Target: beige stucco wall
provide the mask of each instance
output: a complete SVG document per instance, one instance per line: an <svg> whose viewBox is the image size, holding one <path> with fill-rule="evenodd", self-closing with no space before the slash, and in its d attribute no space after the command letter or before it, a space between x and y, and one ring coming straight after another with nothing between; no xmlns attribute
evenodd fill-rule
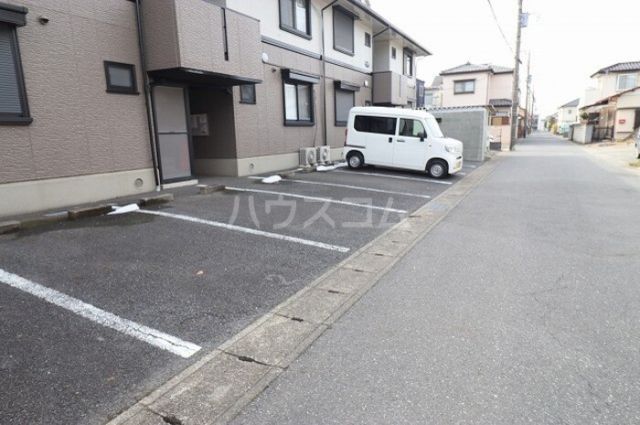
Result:
<svg viewBox="0 0 640 425"><path fill-rule="evenodd" d="M148 66L149 71L181 67L259 80L262 79L260 28L260 23L255 19L228 9L226 11L226 27L228 59L224 57L223 18L223 10L219 6L200 0L157 0L153 2L142 2L145 34L145 46L147 50Z"/></svg>
<svg viewBox="0 0 640 425"><path fill-rule="evenodd" d="M617 140L623 139L630 135L634 130L634 126L636 110L634 109L620 109L616 111L615 124L615 134L614 138ZM624 123L620 122L624 120Z"/></svg>
<svg viewBox="0 0 640 425"><path fill-rule="evenodd" d="M490 76L489 86L488 99L511 99L512 97L513 73L506 73L504 74L495 74Z"/></svg>
<svg viewBox="0 0 640 425"><path fill-rule="evenodd" d="M314 125L309 127L284 126L284 108L282 70L289 67L315 75L321 75L322 70L321 61L266 44L263 47L270 57L269 63L264 65L264 82L256 86L256 105L240 104L239 88L234 88L233 106L235 113L235 129L238 158L253 158L268 155L298 154L300 148L324 145L323 128L324 111L322 97L323 90L327 90L327 130L329 146L340 148L344 142L344 127L335 127L334 96L334 80L342 80L360 86L360 91L356 93L356 105L364 105L366 100L371 100L371 75L331 64L326 63L326 85L321 82L313 85L314 107ZM364 87L367 80L370 88Z"/></svg>
<svg viewBox="0 0 640 425"><path fill-rule="evenodd" d="M640 73L611 73L609 74L602 74L598 75L594 78L596 81L596 86L594 91L591 96L595 101L600 100L618 93L617 86L617 80L619 75L636 74L636 78L639 86L640 84Z"/></svg>
<svg viewBox="0 0 640 425"><path fill-rule="evenodd" d="M256 105L239 104L239 88L234 88L234 101L237 144L237 156L241 158L296 152L302 147L319 146L323 144L323 131L321 123L321 112L322 108L321 95L323 89L322 84L313 84L314 115L315 119L313 126L284 126L284 110L282 69L289 68L316 75L321 75L321 61L267 44L263 44L263 50L269 55L269 62L263 65L263 83L256 85Z"/></svg>
<svg viewBox="0 0 640 425"><path fill-rule="evenodd" d="M637 90L633 92L626 93L620 96L617 101L617 106L619 109L626 108L640 108L640 90Z"/></svg>
<svg viewBox="0 0 640 425"><path fill-rule="evenodd" d="M450 75L443 75L443 81L442 104L445 107L469 106L476 105L488 105L489 81L489 73L466 73L468 74ZM475 92L471 94L454 94L454 87L455 81L466 80L475 80L476 80Z"/></svg>
<svg viewBox="0 0 640 425"><path fill-rule="evenodd" d="M26 26L17 29L30 110L33 121L29 126L0 126L0 183L16 182L151 168L151 160L144 99L143 95L107 94L103 60L134 64L138 73L138 88L142 87L134 6L132 2L117 0L4 0L8 3L29 8ZM42 15L49 18L49 24L41 25L37 19Z"/></svg>

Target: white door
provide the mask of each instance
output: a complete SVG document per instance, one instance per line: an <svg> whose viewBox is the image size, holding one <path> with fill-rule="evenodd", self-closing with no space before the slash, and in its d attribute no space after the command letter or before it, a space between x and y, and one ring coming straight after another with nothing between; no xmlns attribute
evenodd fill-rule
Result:
<svg viewBox="0 0 640 425"><path fill-rule="evenodd" d="M366 147L363 151L365 159L365 163L373 165L383 165L392 166L392 161L397 119L392 117L372 116L359 115L355 117L354 128L365 138Z"/></svg>
<svg viewBox="0 0 640 425"><path fill-rule="evenodd" d="M393 159L393 166L396 167L418 170L424 170L426 166L426 157L427 145L425 127L421 121L416 119L406 119L402 118L399 120L398 133L394 146Z"/></svg>
<svg viewBox="0 0 640 425"><path fill-rule="evenodd" d="M165 86L154 86L153 91L153 98L156 122L156 127L158 139L158 148L160 167L163 182L186 180L192 177L190 142L186 112L185 88L181 87Z"/></svg>

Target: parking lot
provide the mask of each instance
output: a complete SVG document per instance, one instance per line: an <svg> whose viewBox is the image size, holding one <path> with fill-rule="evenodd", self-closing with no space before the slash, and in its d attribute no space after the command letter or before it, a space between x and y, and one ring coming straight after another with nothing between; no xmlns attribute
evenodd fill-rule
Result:
<svg viewBox="0 0 640 425"><path fill-rule="evenodd" d="M466 163L462 173L444 180L433 180L423 174L368 168L358 172L340 168L326 172L298 173L275 184L263 184L260 178L209 178L203 182L226 185L225 191L200 196L193 187L177 190L175 202L130 213L57 223L0 237L0 338L6 342L0 350L0 410L3 424L102 424L303 287L328 268L336 264L473 171L480 164Z"/></svg>

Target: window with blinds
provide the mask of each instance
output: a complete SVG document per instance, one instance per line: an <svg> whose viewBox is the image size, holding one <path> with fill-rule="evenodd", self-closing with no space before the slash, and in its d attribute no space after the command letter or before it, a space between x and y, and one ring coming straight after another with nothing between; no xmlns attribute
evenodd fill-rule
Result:
<svg viewBox="0 0 640 425"><path fill-rule="evenodd" d="M334 50L353 56L354 54L354 17L338 7L333 8L333 26Z"/></svg>
<svg viewBox="0 0 640 425"><path fill-rule="evenodd" d="M0 22L0 123L26 123L30 122L26 99L26 95L23 78L16 33L16 26L7 23Z"/></svg>

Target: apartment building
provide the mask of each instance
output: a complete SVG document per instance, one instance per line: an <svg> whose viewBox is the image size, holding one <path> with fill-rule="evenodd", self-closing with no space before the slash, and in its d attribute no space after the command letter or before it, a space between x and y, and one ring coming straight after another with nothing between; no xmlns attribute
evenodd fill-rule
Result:
<svg viewBox="0 0 640 425"><path fill-rule="evenodd" d="M1 0L0 5L0 177L0 217L150 191L159 186L195 183L197 176L216 175L242 176L298 166L301 149L321 147L326 159L340 159L348 111L351 107L371 104L410 107L418 102L419 82L416 78L416 59L430 52L359 0L147 0Z"/></svg>

